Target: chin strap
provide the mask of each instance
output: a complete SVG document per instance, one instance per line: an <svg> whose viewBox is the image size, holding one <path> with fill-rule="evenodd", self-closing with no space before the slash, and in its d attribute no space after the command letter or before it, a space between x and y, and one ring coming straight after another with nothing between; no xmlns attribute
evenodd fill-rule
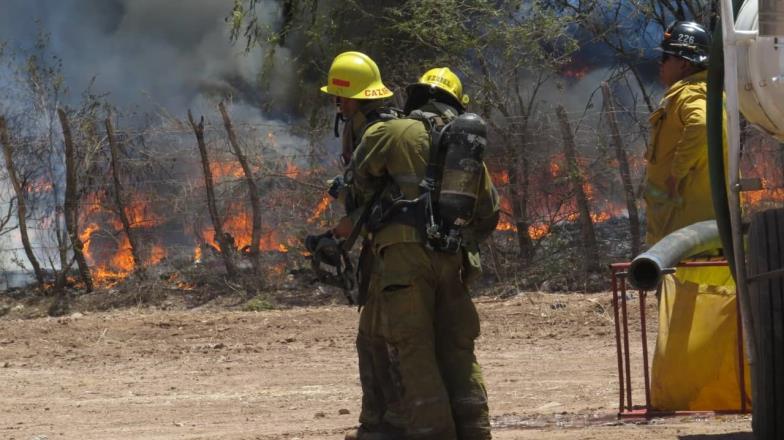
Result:
<svg viewBox="0 0 784 440"><path fill-rule="evenodd" d="M341 106L339 100L336 99L336 109L334 125L334 133L336 138L340 138L340 123L346 121L342 112Z"/></svg>

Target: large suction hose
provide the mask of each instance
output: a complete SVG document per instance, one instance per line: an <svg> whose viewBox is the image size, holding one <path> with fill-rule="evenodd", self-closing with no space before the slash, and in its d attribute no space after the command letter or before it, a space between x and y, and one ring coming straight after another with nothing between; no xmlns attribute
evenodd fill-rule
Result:
<svg viewBox="0 0 784 440"><path fill-rule="evenodd" d="M717 225L713 219L693 224L670 233L655 244L647 251L636 257L631 263L628 274L628 279L633 286L641 290L653 290L658 286L665 274L670 272L683 259L700 254L704 252L717 249L721 247Z"/></svg>

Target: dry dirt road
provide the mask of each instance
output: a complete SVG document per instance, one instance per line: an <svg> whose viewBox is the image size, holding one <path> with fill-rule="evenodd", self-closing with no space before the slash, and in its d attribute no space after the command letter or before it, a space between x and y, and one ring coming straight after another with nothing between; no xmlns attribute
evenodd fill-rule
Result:
<svg viewBox="0 0 784 440"><path fill-rule="evenodd" d="M357 423L359 388L353 343L358 314L348 306L335 305L260 312L244 312L201 308L182 312L134 308L115 312L76 314L64 318L0 319L0 438L17 440L70 439L88 440L165 439L342 439L342 433ZM609 294L587 295L523 294L506 300L483 298L477 301L483 322L483 335L478 341L478 355L488 383L495 439L632 439L751 440L749 416L659 418L645 423L617 422L617 369Z"/></svg>

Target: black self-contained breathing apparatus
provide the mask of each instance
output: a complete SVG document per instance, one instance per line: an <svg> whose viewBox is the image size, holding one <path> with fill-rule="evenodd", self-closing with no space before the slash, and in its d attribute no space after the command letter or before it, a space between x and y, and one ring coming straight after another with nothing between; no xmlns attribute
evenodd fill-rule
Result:
<svg viewBox="0 0 784 440"><path fill-rule="evenodd" d="M371 232L381 229L385 224L400 223L416 227L429 248L442 252L457 253L462 243L461 229L473 221L484 170L483 156L486 148L486 123L475 113L464 113L449 119L443 115L455 114L449 106L431 101L441 114L415 110L408 117L422 122L430 135L430 151L425 176L419 184L420 195L413 199L405 199L393 182L386 186L394 188L384 193L372 206L367 227Z"/></svg>
<svg viewBox="0 0 784 440"><path fill-rule="evenodd" d="M425 177L419 185L424 197L425 218L424 229L427 244L436 250L454 253L458 251L462 242L461 229L473 221L484 170L483 158L486 147L487 127L482 118L473 113L463 113L439 128L439 118L428 117L431 146L428 164Z"/></svg>

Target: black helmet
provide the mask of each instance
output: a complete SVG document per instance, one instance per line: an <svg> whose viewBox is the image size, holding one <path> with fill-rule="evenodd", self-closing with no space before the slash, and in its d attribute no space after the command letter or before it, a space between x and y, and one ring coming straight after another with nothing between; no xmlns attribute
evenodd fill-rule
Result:
<svg viewBox="0 0 784 440"><path fill-rule="evenodd" d="M660 46L660 50L665 53L674 56L685 59L696 65L704 68L708 65L711 37L704 27L694 22L686 21L675 21L665 30L664 37Z"/></svg>

